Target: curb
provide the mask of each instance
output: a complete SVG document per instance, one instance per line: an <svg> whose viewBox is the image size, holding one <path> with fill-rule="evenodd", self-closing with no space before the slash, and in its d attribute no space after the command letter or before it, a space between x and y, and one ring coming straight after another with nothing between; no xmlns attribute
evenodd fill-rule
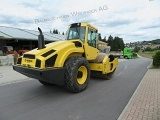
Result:
<svg viewBox="0 0 160 120"><path fill-rule="evenodd" d="M152 61L147 67L147 69L148 69L152 68L153 60Z"/></svg>

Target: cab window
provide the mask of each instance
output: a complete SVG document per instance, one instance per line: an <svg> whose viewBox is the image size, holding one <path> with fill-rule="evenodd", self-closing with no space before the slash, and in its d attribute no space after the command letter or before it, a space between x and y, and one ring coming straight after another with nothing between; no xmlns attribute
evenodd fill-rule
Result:
<svg viewBox="0 0 160 120"><path fill-rule="evenodd" d="M71 27L69 30L67 40L72 40L79 39L84 42L85 40L85 35L86 27L84 26L80 26L82 27Z"/></svg>
<svg viewBox="0 0 160 120"><path fill-rule="evenodd" d="M95 47L96 49L96 34L97 32L89 28L88 31L88 42L89 46Z"/></svg>

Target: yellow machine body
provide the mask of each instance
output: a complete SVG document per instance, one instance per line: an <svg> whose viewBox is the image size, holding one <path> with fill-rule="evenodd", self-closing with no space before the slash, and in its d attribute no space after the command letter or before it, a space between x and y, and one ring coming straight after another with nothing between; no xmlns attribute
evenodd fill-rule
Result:
<svg viewBox="0 0 160 120"><path fill-rule="evenodd" d="M95 61L99 55L97 34L98 30L98 29L93 26L89 24L84 22L85 23L76 23L69 25L68 35L67 36L67 40L65 40L54 42L44 45L42 40L39 44L40 47L32 50L23 54L18 60L17 65L13 66L13 69L27 76L38 79L38 80L56 84L63 85L65 84L64 79L65 69L65 64L68 59L74 56L80 56L84 58L88 61L90 67L90 71L96 72L96 71L101 73L102 75L105 74L114 72L118 64L118 59L116 58L112 60L111 61L109 56L105 55L101 61L99 62ZM73 36L77 34L78 32L78 38L73 39ZM42 32L40 31L41 35L39 39L43 39ZM80 70L83 72L83 69Z"/></svg>

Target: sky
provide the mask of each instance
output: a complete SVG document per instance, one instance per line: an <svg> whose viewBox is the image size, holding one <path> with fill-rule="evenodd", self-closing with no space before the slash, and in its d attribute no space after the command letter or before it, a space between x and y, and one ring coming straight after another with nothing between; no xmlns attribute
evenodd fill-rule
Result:
<svg viewBox="0 0 160 120"><path fill-rule="evenodd" d="M38 31L37 27L41 28L43 32L50 32L50 30L57 29L61 33L67 31L69 24L80 22L87 22L99 29L98 32L101 33L102 38L106 37L107 39L111 34L113 37L117 36L123 39L125 43L140 41L147 41L156 39L160 39L160 0L78 0L33 0L12 0L14 1L8 0L1 0L0 7L0 26L5 26L24 29L33 30Z"/></svg>

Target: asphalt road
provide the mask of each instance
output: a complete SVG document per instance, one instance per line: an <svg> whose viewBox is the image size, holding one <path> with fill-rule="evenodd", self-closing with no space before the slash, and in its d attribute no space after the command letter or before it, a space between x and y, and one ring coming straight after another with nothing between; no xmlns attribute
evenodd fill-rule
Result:
<svg viewBox="0 0 160 120"><path fill-rule="evenodd" d="M62 88L58 86L46 87L40 84L38 81L34 80L25 81L17 83L12 83L14 84L0 86L0 120L116 120L119 116L131 97L147 70L147 66L150 64L151 60L144 58L137 58L139 59L125 60L121 60L113 78L110 80L91 79L90 83L87 89L83 92L76 94L69 93Z"/></svg>

